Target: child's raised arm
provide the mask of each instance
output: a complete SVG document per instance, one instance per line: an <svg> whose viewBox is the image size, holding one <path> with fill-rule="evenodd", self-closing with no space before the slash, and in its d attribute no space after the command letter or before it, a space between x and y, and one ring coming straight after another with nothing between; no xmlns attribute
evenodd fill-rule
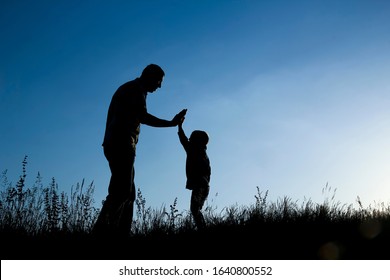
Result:
<svg viewBox="0 0 390 280"><path fill-rule="evenodd" d="M180 121L178 125L178 133L179 139L186 152L188 147L189 141L183 129L182 125L184 121L185 117L183 117Z"/></svg>

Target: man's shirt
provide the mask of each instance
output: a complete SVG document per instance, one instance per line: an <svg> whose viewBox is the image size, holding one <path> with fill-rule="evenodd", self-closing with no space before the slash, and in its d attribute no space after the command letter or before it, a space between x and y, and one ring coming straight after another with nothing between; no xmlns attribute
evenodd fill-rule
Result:
<svg viewBox="0 0 390 280"><path fill-rule="evenodd" d="M141 85L139 78L128 82L120 86L116 91L112 97L108 111L105 132L103 146L112 145L126 145L131 144L135 145L138 141L140 130L141 119L143 115L147 113L146 99L147 95L147 91Z"/></svg>

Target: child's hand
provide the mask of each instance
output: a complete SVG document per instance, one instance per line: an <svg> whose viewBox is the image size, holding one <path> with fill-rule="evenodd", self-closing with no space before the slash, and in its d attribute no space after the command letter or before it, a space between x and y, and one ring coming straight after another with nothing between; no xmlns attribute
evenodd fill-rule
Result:
<svg viewBox="0 0 390 280"><path fill-rule="evenodd" d="M185 115L187 111L187 109L183 109L182 111L175 115L176 116L172 119L172 123L173 122L175 126L179 124L181 121L181 124L184 120Z"/></svg>
<svg viewBox="0 0 390 280"><path fill-rule="evenodd" d="M179 122L178 124L180 128L181 126L182 128L182 125L185 119L185 117L182 117Z"/></svg>

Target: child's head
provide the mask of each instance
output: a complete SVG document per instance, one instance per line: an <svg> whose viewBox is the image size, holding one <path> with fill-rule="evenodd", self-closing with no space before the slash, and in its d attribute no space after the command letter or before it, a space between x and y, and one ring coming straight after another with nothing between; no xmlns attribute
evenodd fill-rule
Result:
<svg viewBox="0 0 390 280"><path fill-rule="evenodd" d="M208 134L204 131L198 130L194 130L191 134L189 140L190 142L200 146L205 146L208 144L209 138Z"/></svg>

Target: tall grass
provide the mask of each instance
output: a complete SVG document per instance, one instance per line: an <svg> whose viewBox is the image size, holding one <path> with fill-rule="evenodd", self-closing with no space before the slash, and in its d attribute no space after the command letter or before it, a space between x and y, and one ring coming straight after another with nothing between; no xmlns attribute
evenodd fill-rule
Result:
<svg viewBox="0 0 390 280"><path fill-rule="evenodd" d="M56 181L53 177L48 185L44 187L41 175L37 174L35 181L31 187L27 187L27 155L22 162L22 173L14 186L7 178L7 170L3 171L1 175L0 208L0 228L1 232L14 233L29 236L36 236L55 233L88 233L96 220L99 210L93 206L94 202L93 198L94 190L93 182L86 186L84 180L71 188L70 195L64 191L60 192Z"/></svg>
<svg viewBox="0 0 390 280"><path fill-rule="evenodd" d="M357 206L342 204L335 199L336 190L327 184L322 190L325 197L323 203L316 203L309 199L305 199L301 202L295 201L288 197L283 197L273 201L268 201L268 190L262 190L257 186L253 204L246 206L232 205L221 209L209 203L212 198L208 200L203 211L207 225L207 231L211 234L239 230L247 232L256 232L256 238L268 230L269 235L262 238L283 237L283 230L291 230L302 229L301 236L305 231L319 236L333 233L332 238L349 238L345 232L351 233L357 230L364 239L371 240L390 228L390 206L380 203L373 206L364 207L359 197L357 197ZM59 190L58 184L53 177L46 187L39 172L31 186L27 186L27 156L23 159L21 175L15 185L7 179L7 171L3 171L1 175L0 206L0 231L7 234L37 237L49 235L78 234L89 236L100 210L94 206L94 186L93 182L88 185L83 181L71 187L70 194ZM132 227L132 236L153 238L181 236L190 233L197 232L193 222L191 214L187 211L179 212L177 208L177 197L168 208L164 205L157 210L147 205L147 200L138 188L135 203L135 215ZM321 237L325 240L332 239L325 237ZM339 236L333 230L340 226L336 231Z"/></svg>
<svg viewBox="0 0 390 280"><path fill-rule="evenodd" d="M30 235L34 235L52 232L90 232L100 210L94 206L94 183L86 185L84 180L71 187L70 195L64 191L60 192L56 181L53 177L47 186L42 185L42 176L38 173L32 186L27 187L27 155L22 162L22 172L16 184L12 184L7 177L7 170L3 171L1 175L0 206L0 230L19 232ZM273 202L268 200L268 190L264 191L256 187L257 192L254 196L254 204L247 206L232 205L224 208L218 212L218 207L207 204L203 211L208 225L242 225L255 223L286 222L286 223L319 221L324 222L363 222L371 220L388 220L390 216L390 205L380 203L373 206L364 207L359 197L357 197L357 208L352 205L343 204L335 200L336 190L327 185L321 190L326 199L321 203L316 203L309 199L302 202L294 201L288 197L282 197ZM146 199L138 188L135 203L135 217L132 228L133 234L147 235L154 232L163 232L167 234L174 234L181 231L195 230L190 213L186 211L179 213L177 206L177 197L168 208L164 205L157 210L147 206Z"/></svg>

